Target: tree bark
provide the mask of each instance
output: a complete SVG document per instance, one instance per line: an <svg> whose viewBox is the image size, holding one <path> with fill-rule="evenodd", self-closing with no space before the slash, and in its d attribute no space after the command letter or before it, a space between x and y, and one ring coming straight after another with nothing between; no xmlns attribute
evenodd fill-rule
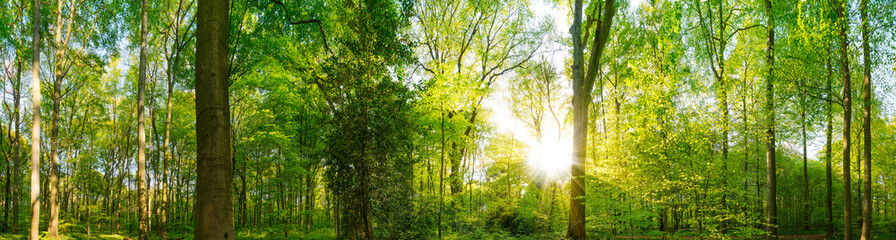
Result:
<svg viewBox="0 0 896 240"><path fill-rule="evenodd" d="M574 7L574 21L570 29L573 45L573 62L572 66L573 94L573 123L574 127L573 138L573 156L571 170L570 210L567 237L578 240L586 238L585 225L585 184L584 180L586 155L588 120L588 108L591 101L591 96L599 60L603 53L616 10L614 0L605 0L603 7L602 20L598 25L597 31L594 37L588 68L585 70L584 53L585 45L582 38L582 0L576 0Z"/></svg>
<svg viewBox="0 0 896 240"><path fill-rule="evenodd" d="M833 104L829 101L827 104L826 114L827 122L827 126L825 131L826 137L825 151L826 159L825 163L826 167L826 204L825 208L826 218L825 226L827 238L831 238L833 235L833 222L832 199L833 186L832 185L832 130L832 126ZM826 61L827 69L827 85L826 89L829 94L832 92L832 67L830 61L830 57L828 57ZM830 56L830 49L828 49L828 56Z"/></svg>
<svg viewBox="0 0 896 240"><path fill-rule="evenodd" d="M149 212L147 200L148 195L147 190L146 172L145 115L145 93L147 62L147 57L146 48L147 42L148 0L143 0L142 5L140 41L139 70L138 88L137 115L138 146L137 165L138 170L137 174L138 194L139 228L139 240L148 240Z"/></svg>
<svg viewBox="0 0 896 240"><path fill-rule="evenodd" d="M57 8L56 29L55 44L56 48L55 53L55 74L53 84L53 94L52 96L53 104L51 124L50 168L49 187L49 199L48 206L50 211L47 237L51 239L58 239L59 210L58 196L59 186L58 176L59 168L59 158L58 154L59 142L59 114L61 102L61 86L63 78L62 68L63 66L61 59L64 54L64 49L62 38L62 19L63 1L57 1Z"/></svg>
<svg viewBox="0 0 896 240"><path fill-rule="evenodd" d="M768 69L768 73L766 77L766 113L767 117L766 144L767 176L767 199L767 210L766 227L769 235L769 239L773 239L777 237L777 216L776 165L775 118L774 114L775 110L774 101L774 71L775 67L774 46L775 37L774 24L775 19L774 16L772 2L769 0L765 0L765 11L767 19L767 49L766 62Z"/></svg>
<svg viewBox="0 0 896 240"><path fill-rule="evenodd" d="M32 98L32 131L31 136L32 140L31 149L31 192L30 196L31 212L31 220L29 238L31 240L38 240L39 236L40 198L40 134L41 112L40 108L41 104L40 81L40 12L41 0L34 0L33 6L32 25Z"/></svg>
<svg viewBox="0 0 896 240"><path fill-rule="evenodd" d="M194 238L199 239L235 239L232 203L232 174L230 110L228 93L229 83L228 47L229 27L229 2L222 0L199 0L197 13L196 66L196 99L197 173L197 179L194 211L195 217Z"/></svg>
<svg viewBox="0 0 896 240"><path fill-rule="evenodd" d="M9 215L10 208L11 202L11 177L12 171L11 164L12 166L11 157L12 156L6 155L5 160L6 164L6 168L4 192L4 207L2 223L0 226L4 229L8 229ZM8 126L7 130L11 130L12 124L12 114L8 114L10 115L10 123ZM8 135L9 142L9 146L11 146L12 142L11 134ZM0 136L0 140L2 140L2 136Z"/></svg>
<svg viewBox="0 0 896 240"><path fill-rule="evenodd" d="M864 176L863 215L863 220L861 236L861 240L867 240L871 239L870 233L872 226L872 203L871 185L872 181L871 160L871 149L872 145L871 134L871 64L869 40L868 18L867 5L869 0L861 0L861 12L862 24L864 73L863 86L864 90L863 95L863 118L864 140L863 144L864 166Z"/></svg>
<svg viewBox="0 0 896 240"><path fill-rule="evenodd" d="M15 121L14 158L14 163L13 192L14 196L12 204L13 214L12 233L17 235L18 231L19 208L20 190L19 184L20 178L20 150L21 146L20 141L20 132L21 120L20 116L21 80L21 61L20 63L20 69L17 74L17 78L14 87L14 107Z"/></svg>
<svg viewBox="0 0 896 240"><path fill-rule="evenodd" d="M841 65L843 81L843 130L842 134L843 146L843 159L842 163L843 169L843 174L844 222L844 240L850 240L852 237L852 204L850 184L851 176L850 168L851 126L852 117L851 110L852 105L851 96L851 84L848 58L849 58L847 38L848 26L848 17L846 16L844 2L838 0L836 10L839 20L840 39L839 40L840 45Z"/></svg>
<svg viewBox="0 0 896 240"><path fill-rule="evenodd" d="M437 224L438 238L441 240L442 238L442 215L443 207L444 179L444 175L445 167L444 169L445 153L445 113L440 108L441 116L441 129L440 133L441 141L440 162L439 185L439 203L437 220Z"/></svg>
<svg viewBox="0 0 896 240"><path fill-rule="evenodd" d="M808 230L811 224L810 221L810 201L809 188L807 150L806 120L805 117L806 116L805 103L806 103L804 94L801 97L801 122L802 134L803 156L803 200L802 198L803 212L802 218L803 224L803 229Z"/></svg>
<svg viewBox="0 0 896 240"><path fill-rule="evenodd" d="M169 195L168 186L169 177L168 173L170 154L170 129L172 114L172 105L174 76L176 75L176 57L175 62L171 65L175 70L169 70L168 88L166 104L167 103L165 123L165 129L163 145L163 149L161 189L162 193L160 207L160 223L161 239L167 239L167 235L168 193Z"/></svg>

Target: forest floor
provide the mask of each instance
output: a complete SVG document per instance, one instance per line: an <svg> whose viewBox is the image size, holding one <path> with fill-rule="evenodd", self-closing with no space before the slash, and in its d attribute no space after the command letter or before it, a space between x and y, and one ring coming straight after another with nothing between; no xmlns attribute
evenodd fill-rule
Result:
<svg viewBox="0 0 896 240"><path fill-rule="evenodd" d="M332 232L315 231L310 233L291 234L287 237L281 234L265 233L259 233L249 234L242 232L238 235L237 239L253 240L272 239L294 239L298 240L309 239L336 239ZM525 240L548 239L562 239L562 235L558 233L553 233L530 236L515 236L505 233L486 233L484 234L463 234L459 235L447 234L445 239L514 239ZM60 233L60 239L65 240L121 240L136 239L136 234L131 235L105 234L93 234L88 236L86 233ZM718 239L718 238L691 236L673 236L669 235L665 236L631 235L618 235L616 236L590 236L594 239L665 239L671 240L678 239ZM825 234L821 233L812 233L810 234L785 234L779 235L778 239L789 239L820 240L825 239ZM27 234L20 234L0 233L0 240L22 240L27 239ZM876 233L871 239L896 239L896 233ZM181 240L191 240L193 236L186 234L171 234L168 239ZM761 236L754 236L750 237L740 236L733 236L725 239L765 239ZM149 239L159 239L159 236L154 236ZM41 232L42 239L46 234L46 232ZM838 234L842 237L842 232Z"/></svg>
<svg viewBox="0 0 896 240"><path fill-rule="evenodd" d="M128 238L125 236L114 234L93 234L89 236L83 233L71 233L69 234L60 234L60 239L65 240L79 240L83 239L100 240L121 240ZM6 240L7 239L12 240L27 239L27 234L20 234L0 233L0 239ZM41 237L42 238L47 235L45 232L42 232Z"/></svg>
<svg viewBox="0 0 896 240"><path fill-rule="evenodd" d="M716 239L714 238L707 237L687 236L679 236L675 237L663 236L619 236L616 238L623 239ZM826 234L806 234L802 235L778 235L778 239L792 239L815 240L820 240L825 239ZM736 236L732 236L727 239L762 239L765 237L761 236L744 237Z"/></svg>
<svg viewBox="0 0 896 240"><path fill-rule="evenodd" d="M265 233L260 233L256 232L251 234L244 232L238 233L237 240L254 240L285 239L296 240L313 239L317 240L324 239L336 239L335 235L331 232L317 231L306 234L304 233L297 234L293 233L287 237L281 234ZM82 232L64 232L60 231L60 240L133 240L138 238L136 233L120 235L120 234L95 234L88 235ZM0 233L0 240L24 240L28 239L27 232L18 234ZM169 233L168 239L173 240L192 240L192 235L186 234ZM40 235L43 240L46 235L46 231L41 231ZM160 236L151 236L150 239L160 239Z"/></svg>

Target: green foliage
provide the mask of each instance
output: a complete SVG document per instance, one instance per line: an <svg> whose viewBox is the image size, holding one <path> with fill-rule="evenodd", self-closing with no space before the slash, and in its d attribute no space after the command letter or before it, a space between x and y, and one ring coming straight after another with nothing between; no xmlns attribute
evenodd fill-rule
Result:
<svg viewBox="0 0 896 240"><path fill-rule="evenodd" d="M239 239L559 239L565 236L570 201L568 165L549 175L541 162L568 157L558 149L570 137L568 29L563 29L571 1L266 0L230 1L230 92L234 174L234 217ZM826 222L826 159L832 159L833 219L838 232L843 219L842 109L854 109L854 122L860 122L862 101L843 107L841 60L852 69L854 89L861 89L860 70L869 63L872 68L873 96L871 113L873 224L879 239L889 239L896 230L896 159L896 121L893 117L892 45L896 4L890 1L869 0L871 62L861 61L859 1L846 1L848 20L841 22L828 0L773 1L776 27L774 100L766 98L766 20L763 1L701 0L616 2L617 12L592 95L585 164L587 231L592 238L653 237L751 237L765 235L765 101L771 100L776 106L778 221L783 234L817 234ZM139 1L43 1L41 25L42 131L42 154L47 153L54 80L62 76L59 128L61 222L66 239L118 239L135 234L136 226L136 55L142 7ZM167 238L191 238L197 160L194 99L196 0L149 1L147 141L153 236L159 236L161 195L167 194ZM14 222L20 234L28 224L30 87L31 1L0 0L0 87L4 92L0 125L0 239L22 239L9 233ZM590 52L603 1L588 1L585 10L586 52ZM841 24L849 24L847 58L843 60L835 47ZM861 188L853 187L854 216L859 223ZM855 163L850 175L854 185L865 181ZM42 164L40 188L46 193L48 166ZM853 139L852 158L857 160L864 143ZM845 130L861 140L862 125L856 124ZM833 141L824 141L829 116L832 120ZM170 122L168 154L164 154L166 126ZM545 156L529 156L542 147Z"/></svg>

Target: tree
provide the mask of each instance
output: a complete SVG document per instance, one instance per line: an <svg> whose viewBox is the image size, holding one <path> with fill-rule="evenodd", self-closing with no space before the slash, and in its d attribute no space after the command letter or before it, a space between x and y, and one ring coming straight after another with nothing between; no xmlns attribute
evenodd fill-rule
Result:
<svg viewBox="0 0 896 240"><path fill-rule="evenodd" d="M41 99L40 86L40 8L41 0L34 0L33 6L32 27L32 103L31 162L31 195L30 199L31 209L31 222L29 236L29 240L38 240L39 238L40 199L40 125L41 121L40 112Z"/></svg>
<svg viewBox="0 0 896 240"><path fill-rule="evenodd" d="M769 239L777 238L777 204L776 173L775 126L775 117L774 92L775 66L774 62L775 58L774 54L775 32L775 22L773 6L771 0L765 0L765 11L767 19L767 43L766 62L768 70L766 77L766 107L765 111L766 117L766 133L765 138L766 142L767 178L767 211L766 209L767 218L766 222Z"/></svg>
<svg viewBox="0 0 896 240"><path fill-rule="evenodd" d="M861 12L862 30L863 64L864 62L863 75L863 135L864 139L863 143L864 177L864 186L862 224L861 240L867 240L871 239L870 233L872 229L872 191L871 184L872 180L871 157L872 144L871 127L871 96L872 92L871 81L871 66L872 64L870 55L868 19L868 0L861 0Z"/></svg>
<svg viewBox="0 0 896 240"><path fill-rule="evenodd" d="M707 4L705 16L698 0L696 8L698 13L700 26L704 35L704 41L706 41L706 52L708 56L713 76L718 84L719 91L716 94L719 104L719 109L722 113L722 124L721 128L722 134L722 176L728 175L729 143L730 119L728 95L732 84L726 72L726 53L728 46L732 39L738 32L748 30L760 25L754 25L738 28L737 21L745 21L741 19L731 19L735 16L734 11L741 11L745 6L737 6L736 3L731 4L729 11L724 6L728 1L718 1L718 8L714 13L711 4ZM723 214L728 214L726 205L727 195L723 195L721 200ZM726 178L722 178L722 184L727 190L727 183ZM713 29L714 26L719 29Z"/></svg>
<svg viewBox="0 0 896 240"><path fill-rule="evenodd" d="M179 1L174 11L173 18L169 18L169 29L166 30L166 35L174 37L169 48L165 47L166 62L167 60L167 89L166 108L162 157L162 173L161 186L162 190L160 202L160 221L161 239L167 239L168 226L169 192L169 164L172 160L171 143L171 133L172 113L174 93L174 84L179 72L179 61L188 43L192 42L190 39L193 32L191 29L195 19L189 10L193 7L193 0L186 5ZM165 41L166 44L171 37L167 37ZM186 25L186 29L182 28Z"/></svg>
<svg viewBox="0 0 896 240"><path fill-rule="evenodd" d="M418 64L424 70L424 74L432 79L443 78L452 85L451 94L460 99L442 103L448 122L457 122L446 127L449 134L445 142L451 145L447 153L449 161L448 181L452 194L457 195L463 190L464 176L462 165L464 160L469 157L471 150L471 143L476 142L476 130L483 120L482 104L495 83L532 59L542 45L541 37L548 30L544 24L531 27L526 21L533 18L523 1L426 1L413 4L416 11L414 25L422 30L413 32L419 47Z"/></svg>
<svg viewBox="0 0 896 240"><path fill-rule="evenodd" d="M571 169L570 204L569 223L567 233L567 237L574 239L585 239L585 212L584 199L585 195L584 170L584 165L586 157L588 114L588 106L591 101L591 96L599 60L602 56L608 38L616 8L614 0L606 0L603 5L604 12L601 14L601 18L595 32L587 70L584 64L584 51L586 39L582 39L582 0L576 0L574 7L574 19L570 30L573 46L573 62L571 67L573 86L573 157ZM585 31L591 32L586 26Z"/></svg>
<svg viewBox="0 0 896 240"><path fill-rule="evenodd" d="M147 65L147 42L148 0L142 0L140 40L139 72L137 110L138 114L137 119L138 143L137 159L138 169L137 175L138 193L139 231L139 239L144 240L148 239L149 223L149 213L147 185L145 142L146 138L144 121L145 117L145 106L144 106Z"/></svg>
<svg viewBox="0 0 896 240"><path fill-rule="evenodd" d="M843 126L842 133L843 149L842 153L843 179L844 229L844 238L848 240L852 239L852 193L850 189L850 182L851 174L850 170L851 126L852 117L851 110L852 106L851 91L851 82L849 66L848 42L847 35L849 23L848 17L845 12L847 5L846 1L839 1L835 3L835 10L838 16L840 55L841 71L843 82Z"/></svg>
<svg viewBox="0 0 896 240"><path fill-rule="evenodd" d="M833 199L832 158L832 153L833 119L833 105L832 101L827 101L825 110L826 114L825 147L825 173L826 177L825 186L826 191L825 200L825 209L826 219L825 228L827 237L832 237L833 235ZM833 89L832 84L833 79L832 75L831 56L826 57L826 67L827 71L826 80L826 90L829 100L831 97L831 93ZM827 48L827 52L830 56L830 48Z"/></svg>
<svg viewBox="0 0 896 240"><path fill-rule="evenodd" d="M235 238L232 204L232 162L229 96L229 66L228 62L229 12L229 2L222 0L199 0L197 13L196 46L196 115L197 163L194 239L226 239Z"/></svg>

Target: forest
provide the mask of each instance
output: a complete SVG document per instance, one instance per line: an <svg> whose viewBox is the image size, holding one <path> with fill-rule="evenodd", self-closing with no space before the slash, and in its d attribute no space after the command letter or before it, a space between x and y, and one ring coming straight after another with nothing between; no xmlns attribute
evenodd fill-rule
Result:
<svg viewBox="0 0 896 240"><path fill-rule="evenodd" d="M896 239L896 3L892 0L191 0L0 0L0 239L8 239L778 239Z"/></svg>

